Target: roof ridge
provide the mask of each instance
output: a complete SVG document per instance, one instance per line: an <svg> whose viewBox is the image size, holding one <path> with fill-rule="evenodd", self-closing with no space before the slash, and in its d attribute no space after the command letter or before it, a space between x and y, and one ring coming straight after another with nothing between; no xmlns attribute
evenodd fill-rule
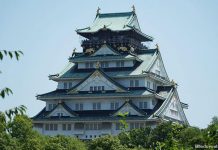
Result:
<svg viewBox="0 0 218 150"><path fill-rule="evenodd" d="M113 13L101 13L97 15L100 17L101 17L104 16L102 17L106 16L115 17L119 15L133 15L133 12L131 11L129 12L119 12L115 13L117 12Z"/></svg>

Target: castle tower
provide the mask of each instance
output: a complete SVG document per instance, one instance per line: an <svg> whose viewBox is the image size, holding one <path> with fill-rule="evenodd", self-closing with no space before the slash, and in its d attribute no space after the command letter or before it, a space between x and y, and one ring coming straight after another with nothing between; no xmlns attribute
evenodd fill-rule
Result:
<svg viewBox="0 0 218 150"><path fill-rule="evenodd" d="M43 94L37 95L37 99L44 101L47 105L37 115L33 117L34 128L41 133L47 135L55 135L60 134L72 136L82 139L91 139L109 134L116 135L121 133L119 119L120 121L119 113L126 114L126 122L129 124L128 129L140 128L148 126L154 127L160 122L169 120L183 124L188 124L183 108L188 108L187 104L181 102L178 95L176 83L170 80L165 69L158 46L154 50L147 47L142 43L152 42L153 38L143 33L140 27L134 8L132 12L112 13L101 13L99 8L95 19L92 25L85 28L76 30L77 34L85 38L81 43L82 52L77 52L74 50L72 55L69 59L68 65L59 73L54 75L50 75L49 78L58 84L56 90Z"/></svg>

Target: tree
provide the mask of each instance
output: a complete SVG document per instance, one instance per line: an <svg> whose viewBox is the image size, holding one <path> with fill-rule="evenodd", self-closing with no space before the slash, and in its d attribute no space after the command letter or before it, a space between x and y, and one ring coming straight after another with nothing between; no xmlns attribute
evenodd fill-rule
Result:
<svg viewBox="0 0 218 150"><path fill-rule="evenodd" d="M204 138L207 142L208 145L217 145L218 143L218 117L216 116L213 117L211 122L205 130L203 130Z"/></svg>
<svg viewBox="0 0 218 150"><path fill-rule="evenodd" d="M22 56L23 54L23 52L21 51L14 51L0 50L0 60L2 61L4 57L4 56L8 56L12 59L14 57L17 59L15 60L19 60L21 54ZM5 87L1 89L0 90L0 97L3 98L5 97L5 95L13 94L12 90L10 88L6 87ZM2 73L1 70L0 73Z"/></svg>
<svg viewBox="0 0 218 150"><path fill-rule="evenodd" d="M91 142L89 145L89 150L123 150L124 148L125 147L120 144L120 140L115 136L115 137L108 135L100 138L97 138L92 141Z"/></svg>
<svg viewBox="0 0 218 150"><path fill-rule="evenodd" d="M13 120L13 121L10 122L8 126L10 135L17 140L19 145L21 148L22 149L36 150L41 149L43 148L41 142L42 144L42 139L38 132L34 131L32 127L33 127L32 122L32 120L25 115L16 115Z"/></svg>
<svg viewBox="0 0 218 150"><path fill-rule="evenodd" d="M85 150L87 149L85 144L79 140L75 138L71 137L64 136L62 135L57 135L59 136L49 137L50 136L45 137L46 141L46 143L44 147L44 150Z"/></svg>

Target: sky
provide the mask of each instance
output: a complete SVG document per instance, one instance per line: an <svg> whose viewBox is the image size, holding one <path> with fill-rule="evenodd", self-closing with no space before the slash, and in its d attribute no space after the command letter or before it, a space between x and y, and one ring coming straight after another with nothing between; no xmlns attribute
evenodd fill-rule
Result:
<svg viewBox="0 0 218 150"><path fill-rule="evenodd" d="M137 15L142 32L154 37L154 44L158 43L163 60L169 77L178 83L178 90L181 101L189 104L189 109L185 111L188 120L190 125L205 128L210 122L213 116L218 116L218 100L216 95L218 92L218 65L217 61L218 51L218 0L182 0L178 1L172 0L103 0L94 0L90 1L84 0L16 0L0 0L0 49L15 50L21 50L25 53L18 62L7 58L0 62L0 70L3 72L0 75L0 87L9 87L13 90L13 94L0 101L0 110L3 111L21 105L28 106L27 114L31 117L37 114L45 105L45 103L36 99L35 95L44 93L57 89L57 83L48 79L48 75L57 73L61 71L67 63L69 57L72 53L73 49L77 47L77 51L81 51L80 42L81 38L75 32L76 29L86 27L91 24L95 17L97 8L101 8L101 13L122 12L132 11L132 5L135 5Z"/></svg>

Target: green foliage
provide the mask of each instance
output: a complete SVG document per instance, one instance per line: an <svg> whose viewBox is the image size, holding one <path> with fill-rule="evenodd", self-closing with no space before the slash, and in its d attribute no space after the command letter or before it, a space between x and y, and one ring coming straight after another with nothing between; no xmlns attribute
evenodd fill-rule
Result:
<svg viewBox="0 0 218 150"><path fill-rule="evenodd" d="M26 111L27 108L25 107L27 106L21 105L17 107L15 107L6 111L5 112L6 117L7 116L10 121L11 121L11 119L15 116L20 114L23 115Z"/></svg>
<svg viewBox="0 0 218 150"><path fill-rule="evenodd" d="M123 131L121 132L125 132L128 128L128 123L126 121L126 117L127 117L129 113L127 112L123 113L119 112L118 115L118 116L122 118L119 120L120 125L120 129Z"/></svg>
<svg viewBox="0 0 218 150"><path fill-rule="evenodd" d="M24 54L23 53L22 51L14 51L0 50L0 60L3 60L4 56L8 56L12 59L14 57L17 59L15 60L19 60L20 56ZM0 89L0 96L1 98L5 98L6 95L13 94L12 90L10 88L6 87L2 89ZM0 72L1 74L1 70Z"/></svg>
<svg viewBox="0 0 218 150"><path fill-rule="evenodd" d="M125 147L120 144L120 140L116 137L114 137L109 135L107 136L106 136L99 138L93 140L89 145L89 150L123 150L124 148Z"/></svg>
<svg viewBox="0 0 218 150"><path fill-rule="evenodd" d="M86 150L86 145L82 142L79 140L75 138L65 136L57 135L59 136L51 137L46 137L46 141L45 150L60 150L58 149L63 150Z"/></svg>
<svg viewBox="0 0 218 150"><path fill-rule="evenodd" d="M0 92L0 96L1 98L5 98L6 95L13 94L12 90L11 89L6 87L6 88L1 89Z"/></svg>
<svg viewBox="0 0 218 150"><path fill-rule="evenodd" d="M8 56L12 59L14 57L17 59L15 60L19 60L21 54L22 56L23 54L23 52L21 51L14 51L0 50L0 60L3 60L4 56Z"/></svg>

